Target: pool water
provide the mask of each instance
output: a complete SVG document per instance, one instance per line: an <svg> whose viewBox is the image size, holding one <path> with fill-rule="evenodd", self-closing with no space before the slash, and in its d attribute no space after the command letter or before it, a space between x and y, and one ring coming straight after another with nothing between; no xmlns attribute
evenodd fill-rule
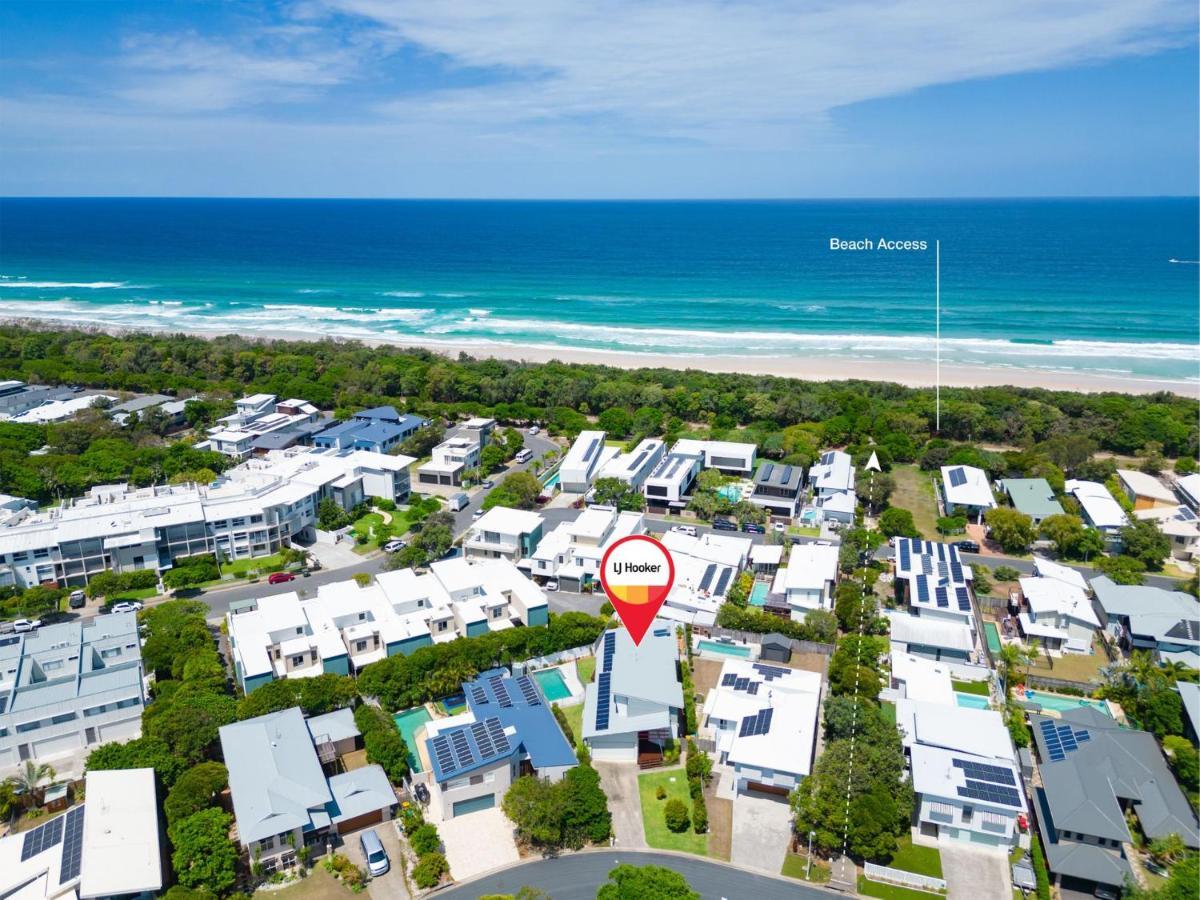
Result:
<svg viewBox="0 0 1200 900"><path fill-rule="evenodd" d="M560 479L560 471L555 471L544 483L544 487L548 489L552 489L558 486Z"/></svg>
<svg viewBox="0 0 1200 900"><path fill-rule="evenodd" d="M552 702L570 697L571 693L567 686L564 678L558 668L534 671L532 675L547 700Z"/></svg>
<svg viewBox="0 0 1200 900"><path fill-rule="evenodd" d="M955 692L956 702L957 706L965 708L982 709L989 709L989 700L985 696Z"/></svg>
<svg viewBox="0 0 1200 900"><path fill-rule="evenodd" d="M736 657L747 658L751 656L751 648L745 645L727 644L721 642L701 640L697 645L699 650Z"/></svg>
<svg viewBox="0 0 1200 900"><path fill-rule="evenodd" d="M755 581L749 597L749 604L756 606L764 606L766 598L769 592L769 587L765 582Z"/></svg>
<svg viewBox="0 0 1200 900"><path fill-rule="evenodd" d="M718 488L717 493L724 498L734 503L739 502L742 498L742 491L739 485L724 485Z"/></svg>
<svg viewBox="0 0 1200 900"><path fill-rule="evenodd" d="M814 524L818 521L818 511L812 508L803 510L800 516L801 523Z"/></svg>
<svg viewBox="0 0 1200 900"><path fill-rule="evenodd" d="M1103 701L1093 700L1085 698L1045 693L1034 690L1026 690L1025 697L1028 702L1036 703L1044 709L1059 712L1071 711L1083 707L1089 707L1106 715L1110 715L1107 705Z"/></svg>
<svg viewBox="0 0 1200 900"><path fill-rule="evenodd" d="M422 706L405 711L394 715L393 719L406 744L408 761L410 768L414 773L422 771L419 755L416 750L415 733L432 718L431 714Z"/></svg>
<svg viewBox="0 0 1200 900"><path fill-rule="evenodd" d="M988 648L991 653L996 654L1000 652L1002 645L996 624L990 621L984 623L985 634Z"/></svg>

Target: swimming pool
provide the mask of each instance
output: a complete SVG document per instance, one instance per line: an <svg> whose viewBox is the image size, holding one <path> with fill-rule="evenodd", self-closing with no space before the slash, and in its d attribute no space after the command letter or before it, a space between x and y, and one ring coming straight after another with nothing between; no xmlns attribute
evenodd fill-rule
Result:
<svg viewBox="0 0 1200 900"><path fill-rule="evenodd" d="M551 702L572 696L567 686L564 678L558 668L551 668L531 673L533 678L537 683L546 699Z"/></svg>
<svg viewBox="0 0 1200 900"><path fill-rule="evenodd" d="M997 654L1001 651L1002 646L997 627L995 623L989 621L984 623L984 627L988 649L993 654Z"/></svg>
<svg viewBox="0 0 1200 900"><path fill-rule="evenodd" d="M736 503L742 499L742 491L740 485L730 484L721 486L717 490L718 494L731 502Z"/></svg>
<svg viewBox="0 0 1200 900"><path fill-rule="evenodd" d="M765 582L755 581L749 597L749 604L756 606L764 606L766 598L769 592L769 587Z"/></svg>
<svg viewBox="0 0 1200 900"><path fill-rule="evenodd" d="M989 700L985 696L955 692L956 703L958 707L978 709L989 709Z"/></svg>
<svg viewBox="0 0 1200 900"><path fill-rule="evenodd" d="M410 768L414 773L422 771L419 754L417 753L415 734L424 724L431 720L432 716L425 707L421 706L394 715L393 719L406 744L408 761Z"/></svg>
<svg viewBox="0 0 1200 900"><path fill-rule="evenodd" d="M718 654L747 658L751 656L751 649L748 645L727 644L722 642L714 641L700 640L697 646L700 651L705 651Z"/></svg>
<svg viewBox="0 0 1200 900"><path fill-rule="evenodd" d="M802 511L800 517L801 522L810 525L815 524L818 520L818 510L811 508L809 508Z"/></svg>
<svg viewBox="0 0 1200 900"><path fill-rule="evenodd" d="M1105 702L1086 698L1054 694L1029 689L1024 692L1027 702L1038 704L1042 709L1060 712L1070 711L1083 707L1089 707L1107 715L1111 715Z"/></svg>
<svg viewBox="0 0 1200 900"><path fill-rule="evenodd" d="M550 477L543 482L543 486L547 489L552 489L558 486L560 479L560 471L556 470Z"/></svg>

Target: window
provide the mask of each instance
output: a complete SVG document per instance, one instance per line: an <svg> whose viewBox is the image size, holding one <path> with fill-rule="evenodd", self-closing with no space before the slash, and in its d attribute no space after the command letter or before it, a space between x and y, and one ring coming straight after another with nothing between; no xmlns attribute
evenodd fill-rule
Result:
<svg viewBox="0 0 1200 900"><path fill-rule="evenodd" d="M447 626L447 622L441 620L438 624L438 631L441 632L446 630Z"/></svg>
<svg viewBox="0 0 1200 900"><path fill-rule="evenodd" d="M360 640L356 642L356 652L361 652L366 650L367 646L367 640Z"/></svg>
<svg viewBox="0 0 1200 900"><path fill-rule="evenodd" d="M122 651L120 647L113 647L102 649L100 654L102 659L110 659L121 655Z"/></svg>
<svg viewBox="0 0 1200 900"><path fill-rule="evenodd" d="M63 661L59 659L57 660L48 660L43 663L42 667L45 672L49 672L62 669L63 665Z"/></svg>
<svg viewBox="0 0 1200 900"><path fill-rule="evenodd" d="M20 723L16 725L15 730L17 734L30 732L41 727L41 720L36 720L30 722Z"/></svg>
<svg viewBox="0 0 1200 900"><path fill-rule="evenodd" d="M297 667L302 666L305 662L305 656L301 655L292 657L291 663L293 667Z"/></svg>
<svg viewBox="0 0 1200 900"><path fill-rule="evenodd" d="M962 821L966 823L971 821L973 817L974 811L972 806L964 806L962 808Z"/></svg>
<svg viewBox="0 0 1200 900"><path fill-rule="evenodd" d="M275 846L275 836L264 838L260 843L260 848L265 851L273 849Z"/></svg>
<svg viewBox="0 0 1200 900"><path fill-rule="evenodd" d="M66 722L75 720L77 716L75 712L67 712L69 713L64 713L53 716L50 720L51 724L61 724Z"/></svg>

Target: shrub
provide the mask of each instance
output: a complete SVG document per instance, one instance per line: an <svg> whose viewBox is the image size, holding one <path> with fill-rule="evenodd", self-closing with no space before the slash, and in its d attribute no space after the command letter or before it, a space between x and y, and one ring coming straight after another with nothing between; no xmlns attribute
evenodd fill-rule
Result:
<svg viewBox="0 0 1200 900"><path fill-rule="evenodd" d="M440 836L435 826L430 823L423 823L409 835L409 842L414 852L419 857L442 850Z"/></svg>
<svg viewBox="0 0 1200 900"><path fill-rule="evenodd" d="M694 833L701 834L707 832L708 822L706 803L702 791L694 796L693 800L692 815L692 822Z"/></svg>
<svg viewBox="0 0 1200 900"><path fill-rule="evenodd" d="M228 775L225 766L217 762L203 762L184 772L170 789L164 802L164 810L169 826L212 805L218 794L228 785Z"/></svg>
<svg viewBox="0 0 1200 900"><path fill-rule="evenodd" d="M687 830L690 823L687 807L682 800L674 798L667 802L664 808L664 818L667 828L674 833L681 833Z"/></svg>
<svg viewBox="0 0 1200 900"><path fill-rule="evenodd" d="M568 721L565 713L558 705L551 706L554 717L567 740L573 747L577 745L576 737L571 726Z"/></svg>
<svg viewBox="0 0 1200 900"><path fill-rule="evenodd" d="M392 782L399 782L408 775L410 770L405 742L390 717L377 708L363 703L354 712L355 723L362 735L368 761L382 766Z"/></svg>
<svg viewBox="0 0 1200 900"><path fill-rule="evenodd" d="M371 577L368 573L354 573L353 579L359 587L366 588L370 583Z"/></svg>
<svg viewBox="0 0 1200 900"><path fill-rule="evenodd" d="M996 580L1002 582L1013 582L1018 580L1021 576L1019 571L1013 567L1001 565L995 568L993 574Z"/></svg>
<svg viewBox="0 0 1200 900"><path fill-rule="evenodd" d="M667 796L666 788L660 784L656 789L655 797L659 800L665 800Z"/></svg>
<svg viewBox="0 0 1200 900"><path fill-rule="evenodd" d="M355 891L366 883L366 874L363 870L356 866L345 855L334 853L325 862L325 868L350 889Z"/></svg>
<svg viewBox="0 0 1200 900"><path fill-rule="evenodd" d="M426 889L433 888L439 884L442 878L450 869L444 856L440 853L435 852L427 854L419 859L412 872L414 881L419 888Z"/></svg>

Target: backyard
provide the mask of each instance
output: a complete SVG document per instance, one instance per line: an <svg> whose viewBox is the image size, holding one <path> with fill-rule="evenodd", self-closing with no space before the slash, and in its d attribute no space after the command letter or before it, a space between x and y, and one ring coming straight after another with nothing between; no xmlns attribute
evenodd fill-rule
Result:
<svg viewBox="0 0 1200 900"><path fill-rule="evenodd" d="M939 536L937 531L936 522L938 516L936 499L930 474L920 470L914 465L895 465L891 472L895 482L895 488L890 498L889 505L911 511L917 529L926 539L937 540Z"/></svg>
<svg viewBox="0 0 1200 900"><path fill-rule="evenodd" d="M581 683L586 685L592 681L594 676L596 661L594 656L580 657L576 662L577 673Z"/></svg>
<svg viewBox="0 0 1200 900"><path fill-rule="evenodd" d="M686 805L690 819L692 804L686 774L682 768L678 767L639 775L639 793L643 816L644 830L647 843L652 848L678 851L707 856L708 848L708 835L696 834L689 829L681 833L673 833L666 826L663 809L669 800L678 799ZM659 786L665 790L666 796L661 800L655 796Z"/></svg>
<svg viewBox="0 0 1200 900"><path fill-rule="evenodd" d="M1027 667L1028 674L1079 682L1104 682L1099 668L1109 665L1110 661L1098 638L1093 641L1093 651L1090 655L1078 654L1069 654L1052 658L1043 652L1039 652L1035 661ZM1022 667L1023 673L1027 669Z"/></svg>
<svg viewBox="0 0 1200 900"><path fill-rule="evenodd" d="M982 696L990 696L989 682L985 681L964 681L952 680L952 688L957 692Z"/></svg>
<svg viewBox="0 0 1200 900"><path fill-rule="evenodd" d="M583 737L583 715L584 705L582 702L571 706L559 706L572 730L575 738L575 742L577 747L582 745Z"/></svg>

